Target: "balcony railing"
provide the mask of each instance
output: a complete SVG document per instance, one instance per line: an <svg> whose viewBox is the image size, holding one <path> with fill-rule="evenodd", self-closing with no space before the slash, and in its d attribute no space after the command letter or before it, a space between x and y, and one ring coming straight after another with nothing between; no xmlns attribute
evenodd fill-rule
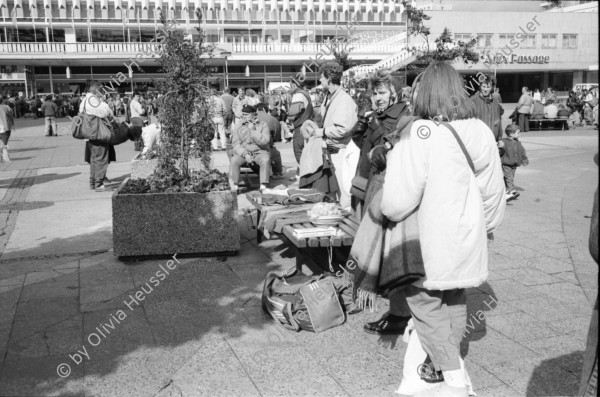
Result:
<svg viewBox="0 0 600 397"><path fill-rule="evenodd" d="M59 54L77 54L81 55L102 54L111 54L116 56L125 55L129 56L140 53L147 56L159 52L160 44L147 42L141 43L125 43L103 42L101 43L0 43L0 54L25 55L46 55L53 57ZM290 43L268 44L217 43L217 47L222 50L229 51L233 54L258 54L289 53L305 54L314 57L319 53L326 57L331 51L328 45L323 43ZM354 43L352 54L391 54L399 51L400 47L396 44L387 44L381 45L373 44L362 46L358 43Z"/></svg>

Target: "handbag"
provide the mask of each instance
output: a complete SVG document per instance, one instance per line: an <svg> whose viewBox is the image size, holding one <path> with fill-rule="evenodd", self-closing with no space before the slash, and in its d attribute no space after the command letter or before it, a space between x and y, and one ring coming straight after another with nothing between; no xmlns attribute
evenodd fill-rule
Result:
<svg viewBox="0 0 600 397"><path fill-rule="evenodd" d="M111 122L105 118L102 118L85 113L85 107L87 104L85 102L83 112L73 119L73 123L71 127L72 136L77 139L86 139L103 143L110 143L113 134Z"/></svg>
<svg viewBox="0 0 600 397"><path fill-rule="evenodd" d="M364 202L366 197L367 190L369 179L358 175L352 179L352 185L350 190L350 194L355 197Z"/></svg>

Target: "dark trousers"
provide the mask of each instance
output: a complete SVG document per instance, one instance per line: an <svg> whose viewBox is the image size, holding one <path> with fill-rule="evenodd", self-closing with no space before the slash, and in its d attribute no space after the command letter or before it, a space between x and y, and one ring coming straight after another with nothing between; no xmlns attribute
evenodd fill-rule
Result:
<svg viewBox="0 0 600 397"><path fill-rule="evenodd" d="M298 165L296 175L299 175L299 168L300 160L304 146L305 142L304 141L304 137L300 130L302 129L299 127L294 129L292 141L294 155L297 161Z"/></svg>
<svg viewBox="0 0 600 397"><path fill-rule="evenodd" d="M271 164L272 170L274 174L282 174L283 170L281 154L277 148L273 146L270 149L270 154Z"/></svg>
<svg viewBox="0 0 600 397"><path fill-rule="evenodd" d="M98 187L103 185L103 181L106 175L108 165L109 161L109 148L108 144L105 144L93 142L90 141L90 186Z"/></svg>
<svg viewBox="0 0 600 397"><path fill-rule="evenodd" d="M4 145L7 145L11 134L11 131L5 131L7 132L0 133L0 139Z"/></svg>
<svg viewBox="0 0 600 397"><path fill-rule="evenodd" d="M520 113L518 115L518 122L519 128L521 132L528 132L529 130L529 120L530 114Z"/></svg>
<svg viewBox="0 0 600 397"><path fill-rule="evenodd" d="M502 165L503 172L506 189L507 193L513 190L514 190L514 178L517 166Z"/></svg>

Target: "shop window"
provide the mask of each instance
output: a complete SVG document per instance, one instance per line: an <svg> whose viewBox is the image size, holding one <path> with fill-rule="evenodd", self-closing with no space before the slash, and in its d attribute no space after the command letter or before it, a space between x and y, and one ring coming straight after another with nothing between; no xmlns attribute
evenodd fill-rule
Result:
<svg viewBox="0 0 600 397"><path fill-rule="evenodd" d="M473 35L469 33L456 33L458 34L454 34L454 40L457 41L461 41L465 43L470 42L473 36Z"/></svg>
<svg viewBox="0 0 600 397"><path fill-rule="evenodd" d="M577 34L563 34L563 43L562 48L574 49L577 48Z"/></svg>
<svg viewBox="0 0 600 397"><path fill-rule="evenodd" d="M477 34L477 47L480 48L488 48L492 47L492 40L493 34Z"/></svg>
<svg viewBox="0 0 600 397"><path fill-rule="evenodd" d="M154 30L153 28L151 29L141 29L141 37L140 34L140 30L136 29L130 29L130 41L133 42L149 42L155 39L156 35Z"/></svg>
<svg viewBox="0 0 600 397"><path fill-rule="evenodd" d="M542 34L542 48L556 48L556 43L557 35L555 34Z"/></svg>
<svg viewBox="0 0 600 397"><path fill-rule="evenodd" d="M520 47L523 48L529 48L531 49L536 48L536 35L534 34L527 34L525 38L522 42Z"/></svg>
<svg viewBox="0 0 600 397"><path fill-rule="evenodd" d="M92 29L92 42L123 42L124 38L123 34L124 34L122 27L121 29ZM130 28L131 41L133 41L136 33L139 37L139 33L135 32ZM127 34L127 32L124 33Z"/></svg>
<svg viewBox="0 0 600 397"><path fill-rule="evenodd" d="M506 46L510 47L508 48L512 48L515 46L510 44L510 41L515 38L515 34L499 34L499 42L498 44L499 48L503 48Z"/></svg>

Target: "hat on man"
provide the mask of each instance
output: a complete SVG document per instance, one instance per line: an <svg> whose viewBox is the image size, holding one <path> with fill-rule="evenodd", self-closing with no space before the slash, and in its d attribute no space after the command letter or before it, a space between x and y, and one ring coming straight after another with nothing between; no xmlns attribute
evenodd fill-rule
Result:
<svg viewBox="0 0 600 397"><path fill-rule="evenodd" d="M254 106L250 105L244 105L242 109L242 113L248 113L248 114L252 113L256 113L256 108Z"/></svg>

